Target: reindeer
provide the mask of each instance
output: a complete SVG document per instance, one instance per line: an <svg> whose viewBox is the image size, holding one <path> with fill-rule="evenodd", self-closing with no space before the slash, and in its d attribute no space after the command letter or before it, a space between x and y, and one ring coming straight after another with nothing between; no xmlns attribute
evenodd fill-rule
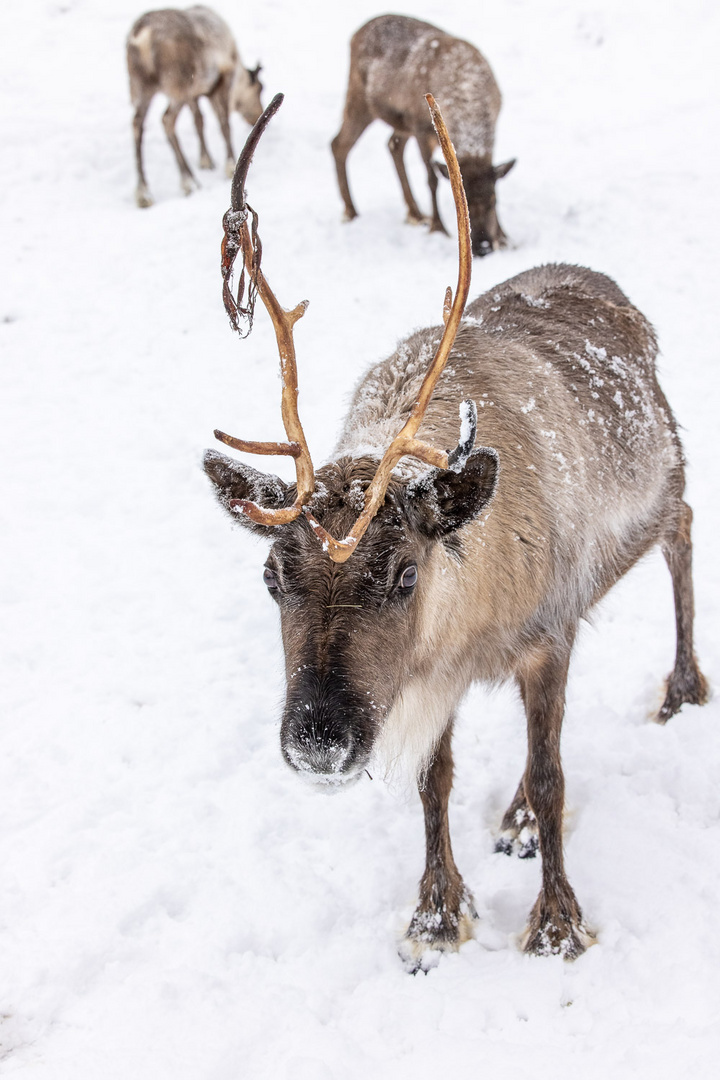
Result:
<svg viewBox="0 0 720 1080"><path fill-rule="evenodd" d="M524 938L525 952L577 958L594 939L564 870L562 838L564 782L559 748L567 673L579 621L647 551L660 544L673 581L678 649L657 721L664 723L686 703L704 704L708 690L693 653L692 511L684 499L684 459L675 421L655 376L656 338L651 325L610 278L579 266L546 265L521 273L482 295L465 309L472 261L468 215L458 165L435 102L427 96L454 189L461 264L455 296L446 293L443 326L416 331L360 381L331 460L315 472L297 410L297 373L292 331L306 304L284 311L263 275L254 211L244 202L245 175L260 132L282 98L278 95L254 130L237 166L223 252L225 302L236 328L245 309L230 293L229 278L237 252L275 327L281 362L285 443L248 442L216 431L218 439L239 451L293 456L297 478L292 485L214 451L206 451L205 468L221 504L237 522L272 542L263 579L280 612L287 685L281 732L281 750L289 767L324 789L336 790L358 781L375 754L391 762L407 754L418 777L425 818L427 857L418 903L400 950L410 970L426 969L473 934L474 904L453 859L447 815L453 774L451 742L456 709L473 681L515 680L527 715L528 751L525 769L502 824L497 851L542 856L542 886ZM487 446L474 446L478 425Z"/></svg>
<svg viewBox="0 0 720 1080"><path fill-rule="evenodd" d="M189 196L197 183L180 146L175 130L176 118L185 104L192 110L200 145L200 169L213 169L214 165L205 142L203 118L199 103L200 96L207 96L219 121L227 152L226 169L228 177L233 177L235 161L232 146L229 116L232 110L237 110L249 124L254 124L262 113L260 65L250 71L243 67L230 29L223 19L208 7L197 5L186 10L166 9L145 13L134 24L126 41L131 100L135 110L133 124L138 181L136 191L136 204L142 208L151 206L153 202L145 177L142 155L142 139L145 118L153 96L159 91L167 96L169 103L163 117L163 125L178 164L183 192Z"/></svg>
<svg viewBox="0 0 720 1080"><path fill-rule="evenodd" d="M515 165L515 158L495 167L492 162L496 120L501 106L501 94L487 60L473 45L450 35L428 23L400 15L385 15L369 21L352 36L350 50L350 71L342 127L331 144L347 221L358 216L347 184L346 161L348 153L371 122L379 118L394 129L388 145L399 178L407 208L407 222L417 224L427 221L415 202L405 170L404 150L410 136L416 139L426 169L432 202L431 232L446 232L437 209L437 171L447 177L445 165L433 162L432 155L437 142L422 96L428 90L442 100L447 124L456 149L465 188L473 234L473 255L482 256L507 245L507 239L497 219L495 185Z"/></svg>

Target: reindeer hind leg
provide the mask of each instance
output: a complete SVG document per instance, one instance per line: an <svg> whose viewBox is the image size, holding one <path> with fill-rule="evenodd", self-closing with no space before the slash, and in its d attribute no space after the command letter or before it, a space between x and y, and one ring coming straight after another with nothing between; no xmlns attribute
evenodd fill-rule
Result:
<svg viewBox="0 0 720 1080"><path fill-rule="evenodd" d="M676 529L663 543L663 552L672 578L676 618L677 640L675 665L667 681L666 697L657 717L658 722L664 723L680 710L684 703L703 705L708 701L708 685L698 666L693 647L694 601L692 570L692 550L691 529L693 516L692 509L682 500L681 509Z"/></svg>
<svg viewBox="0 0 720 1080"><path fill-rule="evenodd" d="M495 852L510 855L515 854L521 859L534 858L538 851L539 845L537 820L525 796L524 779L521 779L514 797L502 820L500 834L495 844Z"/></svg>

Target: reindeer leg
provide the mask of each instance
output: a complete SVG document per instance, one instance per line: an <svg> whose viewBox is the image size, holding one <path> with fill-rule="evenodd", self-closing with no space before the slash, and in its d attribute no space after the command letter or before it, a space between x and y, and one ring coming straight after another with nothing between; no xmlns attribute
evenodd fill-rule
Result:
<svg viewBox="0 0 720 1080"><path fill-rule="evenodd" d="M503 817L501 825L501 832L495 844L495 852L510 855L516 852L519 858L534 858L539 847L537 821L529 805L525 794L524 779L521 779L514 797Z"/></svg>
<svg viewBox="0 0 720 1080"><path fill-rule="evenodd" d="M199 164L201 169L214 169L214 164L207 148L204 137L204 121L197 97L189 103L194 119L200 145L200 157Z"/></svg>
<svg viewBox="0 0 720 1080"><path fill-rule="evenodd" d="M209 99L217 117L226 146L226 175L230 178L234 176L235 160L232 144L230 122L230 84L224 76L210 95Z"/></svg>
<svg viewBox="0 0 720 1080"><path fill-rule="evenodd" d="M177 137L175 129L176 119L184 103L170 102L163 116L163 125L166 135L175 155L181 176L181 185L183 192L187 195L191 194L196 185L196 181L184 156Z"/></svg>
<svg viewBox="0 0 720 1080"><path fill-rule="evenodd" d="M416 203L407 177L404 162L404 150L409 137L401 134L396 131L390 138L388 145L401 185L408 212L406 222L415 225L425 223L429 220L423 216Z"/></svg>
<svg viewBox="0 0 720 1080"><path fill-rule="evenodd" d="M677 637L676 656L674 668L668 679L666 698L657 718L662 724L680 710L683 703L703 705L708 701L708 688L706 680L699 669L693 649L694 602L692 574L692 551L691 528L693 515L690 507L681 500L681 510L677 528L663 543L663 552L672 577L676 618Z"/></svg>
<svg viewBox="0 0 720 1080"><path fill-rule="evenodd" d="M136 163L138 179L135 196L138 207L147 208L153 204L153 200L148 188L144 172L142 150L142 143L144 127L144 123L152 96L145 98L141 98L136 106L133 121Z"/></svg>
<svg viewBox="0 0 720 1080"><path fill-rule="evenodd" d="M432 161L432 154L434 146L434 141L431 137L416 136L421 155L426 167L432 202L432 216L429 232L441 232L448 235L439 214L437 195L438 180L436 171Z"/></svg>
<svg viewBox="0 0 720 1080"><path fill-rule="evenodd" d="M538 955L559 954L568 959L574 959L584 951L592 939L582 922L582 913L565 873L562 843L562 821L564 801L564 782L560 754L560 735L564 709L565 690L571 645L571 641L563 648L554 644L535 654L518 678L526 710L528 730L528 760L523 784L528 803L537 820L542 861L542 890L531 912L524 948L526 952Z"/></svg>
<svg viewBox="0 0 720 1080"><path fill-rule="evenodd" d="M332 141L331 147L335 162L340 193L345 207L344 220L349 221L358 216L350 194L346 168L346 159L352 148L373 119L364 103L364 92L361 87L356 93L351 82L348 91L341 129Z"/></svg>
<svg viewBox="0 0 720 1080"><path fill-rule="evenodd" d="M410 972L414 973L421 969L426 971L437 964L440 952L457 950L462 943L473 936L472 920L477 917L471 895L465 886L453 858L448 824L448 803L453 781L453 762L451 745L453 725L451 721L440 741L420 794L424 810L426 841L426 868L420 883L420 899L400 949L400 954Z"/></svg>

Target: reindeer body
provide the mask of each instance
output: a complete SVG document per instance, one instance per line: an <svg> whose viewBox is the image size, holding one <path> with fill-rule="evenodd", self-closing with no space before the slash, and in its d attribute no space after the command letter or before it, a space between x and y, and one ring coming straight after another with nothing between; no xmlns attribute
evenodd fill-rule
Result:
<svg viewBox="0 0 720 1080"><path fill-rule="evenodd" d="M423 96L429 91L443 104L443 112L459 161L467 195L473 232L473 254L483 255L507 242L495 212L495 180L507 174L514 161L495 168L492 163L496 124L502 97L488 62L474 46L427 23L400 15L385 15L372 20L358 30L351 40L350 73L342 128L332 143L346 219L358 216L349 191L346 170L347 154L368 125L377 118L394 128L389 147L400 180L411 224L424 221L412 194L404 167L404 148L409 138L415 137L426 166L433 207L431 231L444 231L437 207L437 176L432 154L437 142Z"/></svg>
<svg viewBox="0 0 720 1080"><path fill-rule="evenodd" d="M682 455L673 418L654 376L655 337L651 327L614 284L602 275L570 266L544 266L522 274L489 291L468 306L447 367L430 402L420 433L432 444L448 447L456 438L458 405L468 397L479 404L478 437L499 454L500 478L489 512L461 529L462 561L440 546L436 555L455 583L452 588L446 579L428 592L428 619L443 619L431 634L445 646L458 637L475 652L475 678L494 679L512 674L524 643L542 634L563 635L647 549L657 542L678 515L673 503L683 492ZM411 407L442 327L416 332L387 360L373 368L357 388L334 456L356 458L386 444ZM417 464L406 458L405 473L417 472ZM451 630L461 611L463 629Z"/></svg>
<svg viewBox="0 0 720 1080"><path fill-rule="evenodd" d="M264 573L280 609L288 682L280 744L288 764L306 777L334 787L359 779L373 752L391 762L408 753L419 776L426 823L427 866L402 952L413 971L470 936L474 908L452 857L447 815L452 778L451 738L454 713L471 682L516 679L527 712L529 748L526 769L505 818L497 850L533 855L538 843L543 857L543 887L531 915L525 948L534 953L558 952L572 959L592 940L564 871L562 847L563 779L559 748L567 670L578 622L621 576L656 543L661 543L674 581L678 652L659 719L664 722L686 702L704 703L708 691L692 651L691 509L683 502L683 454L672 415L655 376L656 337L650 325L609 278L577 266L543 266L512 278L470 304L419 432L439 448L456 442L458 404L470 397L478 403L478 434L489 449L475 450L462 472L429 470L406 457L396 469L384 502L350 560L338 566L326 557L305 517L272 529L242 521L275 541ZM379 458L410 412L442 328L415 332L386 360L372 368L357 388L332 461L319 470L310 509L325 528L343 537L355 517ZM282 507L292 502L293 488L210 451L205 465L226 508L234 497Z"/></svg>
<svg viewBox="0 0 720 1080"><path fill-rule="evenodd" d="M153 205L143 169L142 140L144 122L151 100L158 91L170 100L162 122L179 167L183 192L190 194L196 183L175 133L175 123L180 110L187 104L193 113L201 148L200 168L213 168L204 138L204 126L198 98L207 95L218 118L227 150L226 172L232 177L234 162L229 118L232 110L237 109L251 125L261 115L259 67L250 72L242 64L229 26L211 9L198 5L185 10L167 9L148 12L135 22L126 41L131 100L135 110L133 123L138 177L136 200L140 207Z"/></svg>

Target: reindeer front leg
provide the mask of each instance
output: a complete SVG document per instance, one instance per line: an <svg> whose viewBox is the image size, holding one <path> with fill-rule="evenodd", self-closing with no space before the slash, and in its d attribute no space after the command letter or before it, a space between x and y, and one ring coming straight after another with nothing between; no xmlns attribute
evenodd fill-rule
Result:
<svg viewBox="0 0 720 1080"><path fill-rule="evenodd" d="M560 754L560 738L565 700L565 690L571 646L570 642L564 647L555 644L535 653L518 678L527 716L528 738L528 761L523 783L527 801L537 821L542 867L542 890L531 912L524 948L526 952L538 955L559 954L570 960L582 954L593 939L583 925L581 909L565 874L562 841L562 822L564 802L564 782Z"/></svg>
<svg viewBox="0 0 720 1080"><path fill-rule="evenodd" d="M473 936L472 920L477 918L471 895L465 886L453 857L449 832L448 803L453 781L453 762L451 745L453 725L452 720L441 739L423 785L419 789L424 811L426 840L426 868L420 883L420 899L400 948L400 954L410 972L414 973L421 969L426 971L437 964L440 952L457 950L462 943Z"/></svg>

